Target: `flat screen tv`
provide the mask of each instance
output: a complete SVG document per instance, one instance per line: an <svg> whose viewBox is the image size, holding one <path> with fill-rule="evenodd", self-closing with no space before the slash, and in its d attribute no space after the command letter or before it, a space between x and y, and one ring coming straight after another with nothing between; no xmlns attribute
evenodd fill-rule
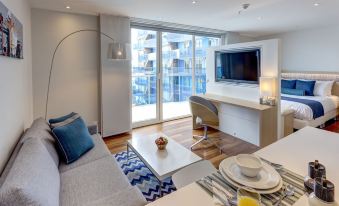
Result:
<svg viewBox="0 0 339 206"><path fill-rule="evenodd" d="M217 82L224 81L243 83L258 84L260 75L260 56L261 54L260 49L245 49L247 50L221 51L215 51L215 78Z"/></svg>

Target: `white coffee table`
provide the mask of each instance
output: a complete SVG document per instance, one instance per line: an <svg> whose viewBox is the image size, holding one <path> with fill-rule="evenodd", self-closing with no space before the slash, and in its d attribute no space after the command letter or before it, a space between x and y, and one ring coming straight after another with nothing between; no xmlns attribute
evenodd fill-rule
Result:
<svg viewBox="0 0 339 206"><path fill-rule="evenodd" d="M165 150L158 150L158 149L155 143L155 139L161 136L166 136L161 133L156 133L156 134L149 136L133 138L127 142L127 157L129 160L129 150L132 150L140 159L151 171L154 174L161 184L163 180L167 178L172 176L175 172L187 166L202 160L202 158L198 156L175 141L168 137L168 142L167 146Z"/></svg>

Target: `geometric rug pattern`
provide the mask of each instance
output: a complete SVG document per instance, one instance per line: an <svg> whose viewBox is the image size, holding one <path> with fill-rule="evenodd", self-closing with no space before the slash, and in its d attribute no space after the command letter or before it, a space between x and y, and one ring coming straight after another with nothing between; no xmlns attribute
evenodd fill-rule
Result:
<svg viewBox="0 0 339 206"><path fill-rule="evenodd" d="M119 164L121 168L124 173L128 178L132 186L137 186L142 193L145 198L148 202L152 202L159 198L176 190L176 189L172 181L171 177L168 178L162 181L162 186L155 176L135 154L131 150L129 153L129 159L127 162L127 152L125 151L120 153L113 155Z"/></svg>

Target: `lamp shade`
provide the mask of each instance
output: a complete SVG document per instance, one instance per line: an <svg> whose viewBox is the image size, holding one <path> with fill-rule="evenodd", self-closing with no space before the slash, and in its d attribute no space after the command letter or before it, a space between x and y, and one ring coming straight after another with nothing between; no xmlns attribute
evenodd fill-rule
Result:
<svg viewBox="0 0 339 206"><path fill-rule="evenodd" d="M108 55L108 59L117 60L130 60L130 46L128 44L116 43L110 43L109 46Z"/></svg>
<svg viewBox="0 0 339 206"><path fill-rule="evenodd" d="M276 91L275 84L275 78L273 77L260 77L260 96L263 97L274 97L275 95L275 89Z"/></svg>

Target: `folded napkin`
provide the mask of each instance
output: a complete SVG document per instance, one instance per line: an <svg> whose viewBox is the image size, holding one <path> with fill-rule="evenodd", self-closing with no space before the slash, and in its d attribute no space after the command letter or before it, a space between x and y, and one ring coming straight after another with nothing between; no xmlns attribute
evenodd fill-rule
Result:
<svg viewBox="0 0 339 206"><path fill-rule="evenodd" d="M231 206L231 204L229 204L226 194L229 196L233 196L227 190L214 181L212 179L211 184L213 185L212 190L214 194L213 195L213 199L214 205L218 206L222 206L226 205L227 206Z"/></svg>

